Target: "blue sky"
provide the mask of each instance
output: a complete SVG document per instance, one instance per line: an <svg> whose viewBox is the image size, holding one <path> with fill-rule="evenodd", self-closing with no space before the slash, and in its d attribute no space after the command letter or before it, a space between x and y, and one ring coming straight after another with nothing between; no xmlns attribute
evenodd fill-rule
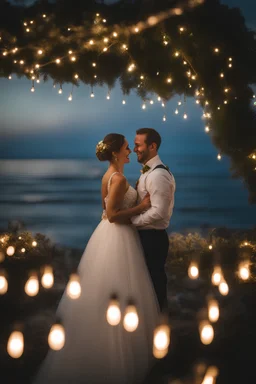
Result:
<svg viewBox="0 0 256 384"><path fill-rule="evenodd" d="M7 158L47 158L84 157L93 156L95 143L108 133L114 131L124 133L131 142L136 129L145 126L155 127L163 137L164 145L162 150L181 151L192 153L211 151L214 157L218 150L211 145L209 136L204 133L204 123L201 119L202 111L195 103L194 99L188 100L185 109L189 119L184 120L181 115L174 114L179 98L175 97L169 102L164 110L156 99L154 105L148 107L144 112L141 108L142 101L134 94L126 98L126 105L122 104L123 97L118 84L112 92L110 101L106 100L107 88L94 88L95 98L90 99L90 87L82 85L74 90L72 103L67 100L72 86L63 84L63 94L59 96L57 88L53 88L51 82L36 84L36 93L30 93L31 83L26 79L16 79L15 77L11 80L5 79L0 79L0 87L5 91L0 93L0 113L1 117L0 130L1 137L0 148L0 158ZM225 3L231 6L240 6L249 26L256 24L256 4L252 5L252 1L226 0ZM162 120L164 113L168 119L164 124Z"/></svg>

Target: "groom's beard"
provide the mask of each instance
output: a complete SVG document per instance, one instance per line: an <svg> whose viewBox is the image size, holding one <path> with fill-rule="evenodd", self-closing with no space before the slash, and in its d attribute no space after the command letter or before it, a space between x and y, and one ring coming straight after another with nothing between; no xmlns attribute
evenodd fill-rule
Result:
<svg viewBox="0 0 256 384"><path fill-rule="evenodd" d="M149 159L150 158L149 153L145 152L138 152L137 155L137 161L142 164L145 164Z"/></svg>

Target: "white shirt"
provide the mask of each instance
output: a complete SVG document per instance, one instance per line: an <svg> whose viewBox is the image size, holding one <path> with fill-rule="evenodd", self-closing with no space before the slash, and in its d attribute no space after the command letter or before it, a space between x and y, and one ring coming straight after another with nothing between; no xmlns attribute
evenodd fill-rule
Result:
<svg viewBox="0 0 256 384"><path fill-rule="evenodd" d="M163 164L158 155L157 155L146 163L150 168L150 170L141 175L139 181L137 189L138 195L138 203L143 199L147 192L150 194L151 206L147 211L137 216L131 218L132 223L139 229L166 229L169 225L170 219L172 215L174 204L174 195L176 187L175 180L173 176L167 170L159 168L154 170L157 165Z"/></svg>

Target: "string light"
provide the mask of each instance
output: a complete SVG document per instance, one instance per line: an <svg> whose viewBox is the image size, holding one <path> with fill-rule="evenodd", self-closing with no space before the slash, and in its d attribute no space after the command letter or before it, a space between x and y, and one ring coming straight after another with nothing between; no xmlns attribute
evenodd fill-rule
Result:
<svg viewBox="0 0 256 384"><path fill-rule="evenodd" d="M217 322L219 318L219 306L217 300L211 299L208 302L208 313L209 321L213 322Z"/></svg>
<svg viewBox="0 0 256 384"><path fill-rule="evenodd" d="M215 266L212 274L211 280L213 285L218 286L220 283L222 279L222 271L220 267L221 266Z"/></svg>
<svg viewBox="0 0 256 384"><path fill-rule="evenodd" d="M63 326L60 324L54 324L51 328L48 338L48 343L51 349L55 350L56 351L60 350L64 347L65 343L65 332Z"/></svg>
<svg viewBox="0 0 256 384"><path fill-rule="evenodd" d="M208 133L210 130L209 126L206 126L205 128L205 132ZM210 245L209 248L210 250Z"/></svg>
<svg viewBox="0 0 256 384"><path fill-rule="evenodd" d="M177 108L176 107L175 114L178 114L179 112Z"/></svg>
<svg viewBox="0 0 256 384"><path fill-rule="evenodd" d="M229 288L227 283L224 278L225 277L222 277L219 285L219 292L224 296L226 296L229 292Z"/></svg>
<svg viewBox="0 0 256 384"><path fill-rule="evenodd" d="M81 288L79 276L76 274L71 274L67 287L67 295L72 299L77 299L80 297L81 293Z"/></svg>
<svg viewBox="0 0 256 384"><path fill-rule="evenodd" d="M39 283L38 278L35 274L31 274L31 275L27 281L25 285L25 292L27 295L32 297L37 295L39 291Z"/></svg>
<svg viewBox="0 0 256 384"><path fill-rule="evenodd" d="M119 301L115 295L113 295L110 301L109 305L107 309L106 315L107 321L110 325L115 326L119 324L121 320L121 314Z"/></svg>
<svg viewBox="0 0 256 384"><path fill-rule="evenodd" d="M218 154L217 157L218 160L220 161L222 158L221 154Z"/></svg>
<svg viewBox="0 0 256 384"><path fill-rule="evenodd" d="M15 248L12 246L8 246L7 251L6 249L6 254L9 256L13 256L15 252Z"/></svg>
<svg viewBox="0 0 256 384"><path fill-rule="evenodd" d="M213 341L214 335L214 331L212 326L209 322L205 320L206 321L202 321L199 326L200 333L200 337L201 341L204 345L209 345Z"/></svg>
<svg viewBox="0 0 256 384"><path fill-rule="evenodd" d="M198 264L194 261L192 261L189 266L188 271L188 276L192 279L197 279L199 276L199 271Z"/></svg>
<svg viewBox="0 0 256 384"><path fill-rule="evenodd" d="M166 120L166 116L164 115L162 120L163 120L164 123Z"/></svg>
<svg viewBox="0 0 256 384"><path fill-rule="evenodd" d="M9 355L13 358L20 358L22 355L24 351L24 337L21 331L15 331L13 332L12 332L8 340L7 347L7 351Z"/></svg>
<svg viewBox="0 0 256 384"><path fill-rule="evenodd" d="M144 102L142 105L142 109L146 109L146 104Z"/></svg>
<svg viewBox="0 0 256 384"><path fill-rule="evenodd" d="M184 113L183 118L186 119L188 118L186 117L188 117L186 113Z"/></svg>
<svg viewBox="0 0 256 384"><path fill-rule="evenodd" d="M240 279L245 281L249 279L250 277L250 268L249 261L244 261L240 263L238 269L238 274L240 278Z"/></svg>
<svg viewBox="0 0 256 384"><path fill-rule="evenodd" d="M124 101L123 99L122 104L125 105L126 103L125 99Z"/></svg>
<svg viewBox="0 0 256 384"><path fill-rule="evenodd" d="M54 279L52 267L48 266L47 265L44 269L44 271L43 275L41 279L41 283L44 288L48 289L52 287L54 283Z"/></svg>
<svg viewBox="0 0 256 384"><path fill-rule="evenodd" d="M0 295L5 295L8 290L8 283L7 279L1 271L0 274Z"/></svg>
<svg viewBox="0 0 256 384"><path fill-rule="evenodd" d="M134 332L137 328L139 324L139 319L137 311L135 305L131 304L129 304L126 309L123 321L123 325L126 331L129 332Z"/></svg>
<svg viewBox="0 0 256 384"><path fill-rule="evenodd" d="M153 344L153 355L157 358L163 358L168 352L168 350L170 342L170 327L167 325L161 325L154 329Z"/></svg>

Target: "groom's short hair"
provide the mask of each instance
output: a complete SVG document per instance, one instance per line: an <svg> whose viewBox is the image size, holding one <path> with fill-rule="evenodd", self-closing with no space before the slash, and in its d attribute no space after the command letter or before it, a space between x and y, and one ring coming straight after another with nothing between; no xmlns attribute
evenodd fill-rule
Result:
<svg viewBox="0 0 256 384"><path fill-rule="evenodd" d="M141 128L136 131L136 134L140 135L141 134L142 134L146 135L146 139L145 141L147 145L149 145L153 143L156 143L157 147L157 151L158 150L161 144L161 137L160 135L155 129L151 128Z"/></svg>

